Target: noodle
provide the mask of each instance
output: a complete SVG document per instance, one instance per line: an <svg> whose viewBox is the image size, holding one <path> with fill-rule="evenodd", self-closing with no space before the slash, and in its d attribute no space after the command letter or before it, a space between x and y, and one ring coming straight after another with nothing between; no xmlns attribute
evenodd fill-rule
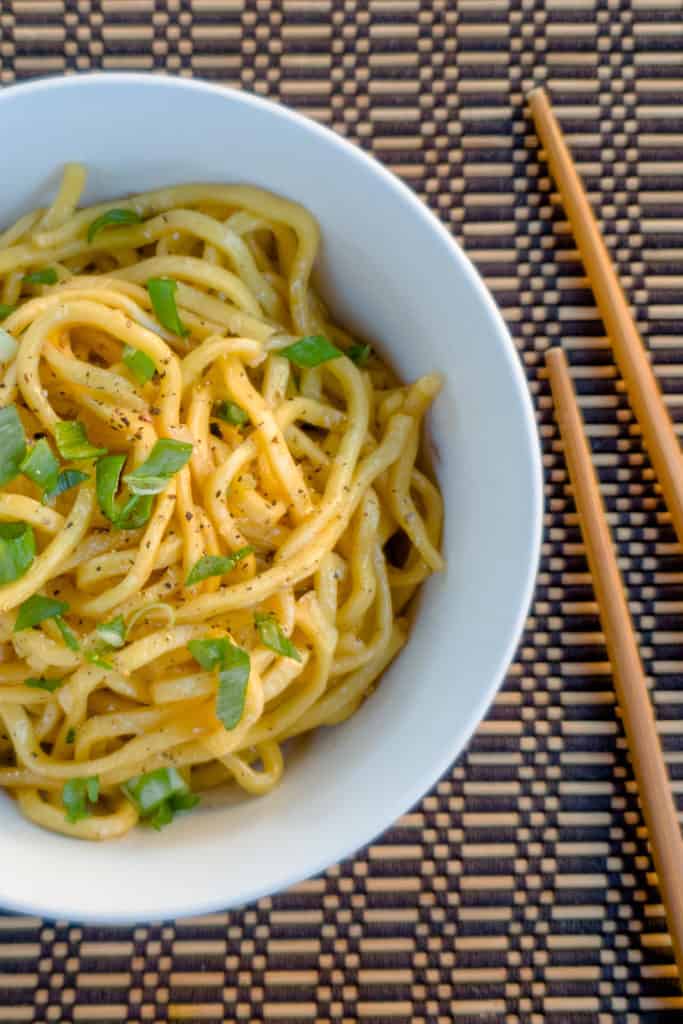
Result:
<svg viewBox="0 0 683 1024"><path fill-rule="evenodd" d="M285 770L284 741L307 731L340 723L353 714L407 638L409 603L421 581L444 566L439 551L443 504L437 487L418 467L423 418L441 385L436 375L402 386L376 354L333 324L310 281L320 236L314 218L299 205L249 186L185 185L79 210L86 170L70 163L52 205L23 216L0 236L0 779L28 818L47 829L95 841L121 836L142 820L159 828L196 803L195 792L228 782L255 796L276 787Z"/></svg>

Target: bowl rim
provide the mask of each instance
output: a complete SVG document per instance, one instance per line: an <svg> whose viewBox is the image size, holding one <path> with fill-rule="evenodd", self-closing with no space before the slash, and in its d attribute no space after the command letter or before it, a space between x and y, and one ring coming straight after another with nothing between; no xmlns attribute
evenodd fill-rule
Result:
<svg viewBox="0 0 683 1024"><path fill-rule="evenodd" d="M58 896L50 907L41 907L29 901L12 899L9 893L0 896L3 906L13 911L38 915L50 919L64 918L84 922L115 925L131 924L143 921L159 921L247 905L326 871L331 865L354 855L391 827L397 819L417 804L439 781L465 749L500 688L517 649L531 605L540 561L544 505L541 445L532 398L520 356L500 310L471 259L441 220L404 181L376 158L348 138L281 103L230 86L165 73L100 71L61 75L48 75L0 88L0 118L3 106L21 96L45 91L79 89L84 90L104 84L121 83L147 89L187 90L222 98L226 101L265 111L338 148L350 159L363 165L402 200L433 234L437 235L490 316L495 328L520 402L526 439L525 454L531 472L533 518L529 535L529 556L525 578L521 584L517 613L488 684L463 720L455 727L449 747L440 749L417 776L411 788L386 803L380 802L371 834L344 840L332 859L327 855L282 872L279 879L241 893L239 899L228 897L223 905L219 892L210 905L187 898L175 898L153 915L113 911L105 917L62 905Z"/></svg>

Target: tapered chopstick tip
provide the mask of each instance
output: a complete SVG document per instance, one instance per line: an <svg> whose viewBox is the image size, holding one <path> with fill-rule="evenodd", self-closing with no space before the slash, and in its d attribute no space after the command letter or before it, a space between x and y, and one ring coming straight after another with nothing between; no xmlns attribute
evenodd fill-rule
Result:
<svg viewBox="0 0 683 1024"><path fill-rule="evenodd" d="M542 105L548 106L549 102L548 94L543 86L539 85L529 90L526 96L527 103L532 110Z"/></svg>
<svg viewBox="0 0 683 1024"><path fill-rule="evenodd" d="M557 345L546 350L545 357L546 364L550 370L562 366L563 368L567 366L567 361L565 353L562 347Z"/></svg>

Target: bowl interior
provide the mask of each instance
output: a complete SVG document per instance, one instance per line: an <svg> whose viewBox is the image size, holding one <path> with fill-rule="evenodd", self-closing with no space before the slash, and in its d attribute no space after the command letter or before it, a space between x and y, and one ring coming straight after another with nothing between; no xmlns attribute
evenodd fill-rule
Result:
<svg viewBox="0 0 683 1024"><path fill-rule="evenodd" d="M40 831L20 817L9 799L0 796L0 905L71 918L116 921L169 917L242 903L314 873L370 840L420 797L457 756L494 695L518 640L530 597L539 549L540 461L530 401L513 346L497 310L467 259L411 192L348 143L284 110L244 95L188 81L130 75L101 75L41 82L0 93L0 129L4 142L0 226L45 200L57 184L62 163L80 160L89 166L88 202L183 181L252 182L300 201L317 215L323 230L321 272L325 293L338 319L375 341L405 378L440 369L447 379L431 418L436 470L445 497L447 572L427 583L409 644L359 713L344 726L314 735L288 767L282 785L266 798L196 811L159 835L143 828L121 841L94 847Z"/></svg>

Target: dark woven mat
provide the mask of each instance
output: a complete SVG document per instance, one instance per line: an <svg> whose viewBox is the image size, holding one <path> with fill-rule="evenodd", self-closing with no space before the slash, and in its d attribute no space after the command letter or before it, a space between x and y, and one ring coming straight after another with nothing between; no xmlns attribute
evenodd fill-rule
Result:
<svg viewBox="0 0 683 1024"><path fill-rule="evenodd" d="M465 755L423 803L371 848L316 880L237 912L135 930L70 926L11 916L0 917L0 1022L129 1022L329 1021L541 1024L672 1024L683 1019L683 1007L621 730L615 719L611 681L575 516L541 369L543 349L561 338L571 353L642 645L675 791L683 792L683 565L572 244L522 109L522 94L534 82L547 81L604 225L675 417L683 429L683 28L680 0L171 0L0 0L0 80L4 85L40 74L100 68L167 70L249 89L286 103L347 135L392 167L428 201L473 257L495 294L519 346L538 408L547 477L547 530L536 598L517 660L501 693Z"/></svg>

